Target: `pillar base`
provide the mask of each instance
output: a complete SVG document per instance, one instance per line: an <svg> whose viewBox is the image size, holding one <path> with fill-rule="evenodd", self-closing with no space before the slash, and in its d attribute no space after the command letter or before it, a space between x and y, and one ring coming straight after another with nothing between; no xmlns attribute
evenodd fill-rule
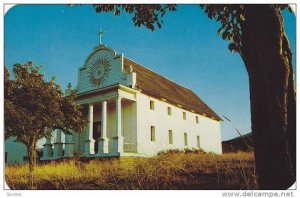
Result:
<svg viewBox="0 0 300 198"><path fill-rule="evenodd" d="M95 154L94 147L95 140L91 139L93 140L85 140L85 156L88 157L91 155Z"/></svg>
<svg viewBox="0 0 300 198"><path fill-rule="evenodd" d="M97 140L98 142L98 154L101 154L99 155L106 153L108 153L108 140L110 139L106 138L102 138L102 137Z"/></svg>
<svg viewBox="0 0 300 198"><path fill-rule="evenodd" d="M115 136L117 137L113 137L113 153L116 154L120 154L124 152L123 146L124 144L123 145L124 139L124 137L120 136Z"/></svg>
<svg viewBox="0 0 300 198"><path fill-rule="evenodd" d="M58 159L62 157L62 151L63 143L59 142L55 142L54 145L53 157L54 159Z"/></svg>
<svg viewBox="0 0 300 198"><path fill-rule="evenodd" d="M43 147L43 154L42 158L43 158L47 159L52 157L52 144L44 144Z"/></svg>
<svg viewBox="0 0 300 198"><path fill-rule="evenodd" d="M74 155L74 147L75 143L71 143L73 142L69 143L65 143L65 148L64 157L73 157Z"/></svg>
<svg viewBox="0 0 300 198"><path fill-rule="evenodd" d="M52 144L44 144L43 147L43 157L42 155L41 160L48 160L52 159L53 150L52 148Z"/></svg>

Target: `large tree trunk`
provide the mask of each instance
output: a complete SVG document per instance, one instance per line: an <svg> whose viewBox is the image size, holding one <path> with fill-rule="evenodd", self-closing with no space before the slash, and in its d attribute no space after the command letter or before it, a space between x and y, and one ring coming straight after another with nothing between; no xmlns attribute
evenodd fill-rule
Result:
<svg viewBox="0 0 300 198"><path fill-rule="evenodd" d="M249 77L250 93L252 130L254 139L256 167L260 189L285 189L291 186L295 181L295 156L296 112L296 107L291 58L288 54L289 47L286 43L282 17L269 5L246 5L246 23L242 25L242 50L241 54L247 69Z"/></svg>
<svg viewBox="0 0 300 198"><path fill-rule="evenodd" d="M28 157L29 167L29 171L32 173L34 171L35 163L35 148L36 142L35 138L34 138L30 140L27 145L28 151Z"/></svg>
<svg viewBox="0 0 300 198"><path fill-rule="evenodd" d="M289 152L291 157L294 176L296 176L296 96L294 80L294 75L292 61L292 55L288 39L285 33L284 32L283 45L283 53L287 56L289 64L290 73L288 81L288 105L287 110L288 112L287 117L288 115L287 124L287 133Z"/></svg>

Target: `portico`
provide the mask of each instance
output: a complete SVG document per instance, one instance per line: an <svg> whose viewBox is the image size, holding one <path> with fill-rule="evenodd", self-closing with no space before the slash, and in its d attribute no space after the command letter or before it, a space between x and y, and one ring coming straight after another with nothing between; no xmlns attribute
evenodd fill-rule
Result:
<svg viewBox="0 0 300 198"><path fill-rule="evenodd" d="M49 139L47 139L44 149L43 159L47 160L52 159L57 159L65 157L79 156L90 157L119 156L127 153L131 153L136 151L136 138L133 133L132 129L136 128L136 106L135 95L137 91L122 85L114 85L109 89L99 90L95 92L80 94L76 102L82 106L83 106L83 112L88 119L88 123L84 132L79 133L73 130L72 134L65 134L65 140L61 142L61 130L55 130L56 136L52 153L52 145ZM64 150L64 154L62 154L62 150Z"/></svg>
<svg viewBox="0 0 300 198"><path fill-rule="evenodd" d="M85 137L85 145L84 154L86 157L95 156L104 156L109 153L117 156L124 152L123 141L124 143L124 137L122 133L122 99L119 95L117 98L113 98L109 100L104 100L99 102L89 103L88 106L88 118L89 122L86 128ZM115 113L115 127L111 126L106 126L114 123L107 121L108 113ZM94 113L101 113L100 118L101 116L101 122L96 122L100 119L94 119ZM109 103L112 110L112 105L115 105L115 112L108 111L107 105ZM94 107L98 107L96 108L99 109L99 105L101 110L94 112ZM98 129L94 129L95 126ZM114 128L116 130L110 130ZM111 144L109 147L109 142Z"/></svg>

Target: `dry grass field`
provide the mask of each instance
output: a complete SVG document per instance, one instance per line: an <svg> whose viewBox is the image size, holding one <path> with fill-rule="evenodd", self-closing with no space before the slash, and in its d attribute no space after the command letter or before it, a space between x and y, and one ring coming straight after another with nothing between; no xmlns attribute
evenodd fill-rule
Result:
<svg viewBox="0 0 300 198"><path fill-rule="evenodd" d="M150 158L124 157L119 159L91 160L85 163L75 159L37 165L32 175L29 173L28 166L6 166L5 171L5 178L8 185L11 189L109 189L207 189L257 189L257 182L255 174L255 166L253 153L236 153L219 155L194 152L183 153L181 152L169 152Z"/></svg>

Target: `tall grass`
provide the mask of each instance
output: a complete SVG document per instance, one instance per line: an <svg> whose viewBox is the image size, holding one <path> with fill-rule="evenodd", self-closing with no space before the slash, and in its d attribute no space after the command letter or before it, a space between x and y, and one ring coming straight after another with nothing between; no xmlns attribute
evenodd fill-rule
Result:
<svg viewBox="0 0 300 198"><path fill-rule="evenodd" d="M5 178L7 183L11 189L256 189L257 185L256 180L253 153L241 153L218 155L214 154L192 153L168 152L157 156L148 158L123 157L119 159L92 160L88 162L84 163L78 160L68 160L41 165L37 166L31 176L27 166L7 166L5 169Z"/></svg>

